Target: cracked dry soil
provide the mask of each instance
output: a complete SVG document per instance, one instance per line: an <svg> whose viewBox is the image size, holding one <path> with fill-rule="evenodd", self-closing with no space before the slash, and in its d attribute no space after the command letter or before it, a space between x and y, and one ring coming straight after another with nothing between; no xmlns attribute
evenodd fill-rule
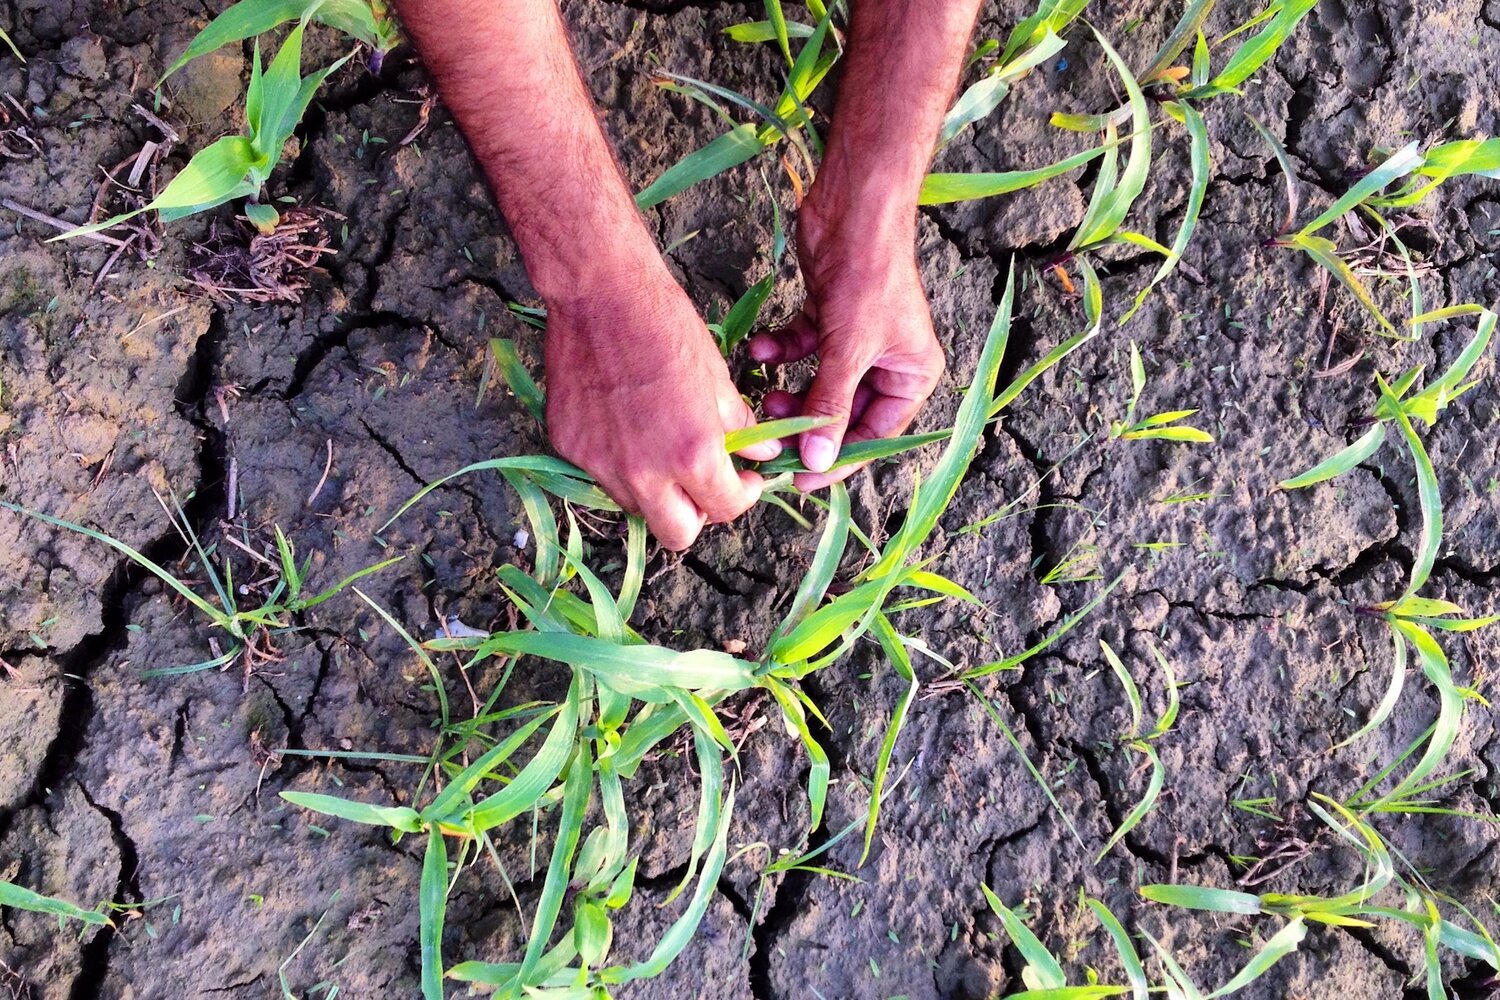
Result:
<svg viewBox="0 0 1500 1000"><path fill-rule="evenodd" d="M1388 641L1351 609L1398 593L1415 545L1415 487L1392 455L1311 492L1274 493L1274 481L1335 449L1371 401L1371 372L1450 361L1466 331L1446 326L1406 348L1376 339L1346 294L1320 302L1307 262L1263 245L1284 212L1282 182L1245 117L1253 113L1287 141L1309 201L1342 192L1371 147L1497 132L1500 8L1492 1L1326 0L1245 95L1208 106L1216 175L1188 261L1125 330L1106 333L1034 386L989 439L933 544L943 568L988 605L908 613L903 624L956 663L983 663L1035 641L1101 584L1041 582L1077 543L1096 547L1099 573L1126 581L1070 638L990 686L1092 850L1078 847L982 710L960 690L935 693L916 703L898 754L910 764L863 869L852 837L827 856L859 882L795 875L771 883L750 927L763 850L730 863L698 937L667 974L630 997L985 997L1020 988L1018 955L1003 946L978 884L1027 905L1043 938L1071 960L1110 968L1106 947L1073 906L1080 885L1175 950L1199 982L1219 983L1243 961L1244 922L1148 909L1132 888L1167 879L1231 886L1239 857L1309 825L1296 806L1312 789L1346 795L1427 725L1435 706L1417 682L1388 726L1356 746L1329 752L1376 704L1392 665ZM534 363L540 343L503 305L529 294L524 271L459 136L440 110L415 145L397 143L418 121L422 69L403 54L378 79L349 67L310 115L273 193L343 213L348 233L301 305L229 305L206 300L181 279L184 251L205 222L174 226L153 268L127 257L94 289L111 247L43 244L50 231L23 220L0 233L0 497L96 526L171 567L189 564L152 491L176 490L203 537L260 543L280 524L324 586L394 551L411 557L364 588L415 633L454 613L473 626L504 621L494 566L528 557L512 544L519 511L498 481L475 477L444 489L378 539L375 530L422 482L484 457L544 450L539 430L503 392L476 398L489 336L514 336ZM278 967L327 914L285 973L296 994L329 979L348 997L417 995L417 855L351 823L320 828L276 798L286 788L405 802L416 777L406 766L267 755L276 748L427 751L434 697L398 637L350 593L319 608L248 683L238 670L143 680L139 672L208 658L205 626L150 579L90 540L5 514L0 524L0 759L0 872L75 901L154 905L82 941L29 914L0 913L0 995L35 998L278 997ZM29 63L0 58L0 91L33 114L25 157L0 159L0 195L70 219L86 211L100 173L158 135L128 108L211 12L181 0L12 0L8 19ZM717 29L758 15L758 4L566 2L580 57L631 180L639 186L716 131L706 110L651 85L655 66L767 96L778 78L774 52L731 44ZM1083 214L1090 176L1076 174L1031 193L924 212L919 252L951 370L922 423L940 427L953 413L1013 254L1028 279L1011 373L1079 326L1079 307L1043 272ZM675 644L763 643L815 543L782 513L764 506L675 562L656 556L639 616L648 635ZM1429 438L1445 498L1449 534L1429 593L1492 614L1500 562L1500 394L1490 362ZM745 167L666 203L653 219L690 294L706 309L764 272L770 213L757 173ZM1075 30L1066 58L1027 78L994 117L944 151L941 169L998 170L1055 161L1089 141L1048 127L1048 112L1112 107L1112 79L1097 49ZM1414 936L1323 929L1245 995L1369 999L1409 996L1422 945ZM1500 197L1493 184L1456 182L1419 209L1429 306L1496 300ZM644 876L616 954L644 955L676 911L656 909L687 864L696 790L670 755L637 778L634 803ZM810 684L833 726L825 736L838 780L818 842L858 816L896 683L865 651ZM1159 708L1162 680L1146 647L1153 637L1185 680L1182 722L1160 745L1169 776L1159 807L1102 863L1090 860L1145 785L1116 740L1128 709L1096 652L1100 637L1117 647ZM805 759L774 723L748 740L732 843L795 846L805 828ZM1387 818L1380 828L1443 892L1476 903L1500 889L1492 829L1472 820ZM1144 407L1198 406L1218 445L1106 444L1101 429L1123 409L1126 340L1140 341L1152 376ZM168 88L167 117L193 147L234 127L244 53L231 49L196 64ZM510 893L492 871L467 878L449 905L449 958L500 958L525 934ZM1489 814L1499 793L1500 745L1489 712L1475 706L1452 758L1454 806ZM1143 232L1170 243L1187 197L1186 141L1167 129L1137 219ZM926 454L855 480L855 516L872 533L895 525ZM1092 11L1132 62L1155 49L1176 7L1128 0ZM1325 846L1266 888L1335 893L1359 877L1357 860ZM1492 632L1448 643L1460 683L1481 683L1497 650ZM1106 297L1126 303L1156 262L1124 254L1104 268ZM536 897L528 830L497 844L523 902ZM513 682L515 699L556 696L559 680L540 667ZM1002 37L1025 5L1005 0L986 9L980 37ZM1331 329L1338 359L1365 354L1346 375L1317 379ZM767 316L789 316L799 292L789 264ZM1271 798L1283 825L1233 809L1232 799ZM1488 996L1481 975L1451 964L1459 996ZM960 529L1031 490L1010 515L975 533ZM607 534L595 542L601 564L619 555ZM462 680L448 668L449 697L467 703ZM253 588L257 567L244 558L236 577ZM742 386L765 388L741 360Z"/></svg>

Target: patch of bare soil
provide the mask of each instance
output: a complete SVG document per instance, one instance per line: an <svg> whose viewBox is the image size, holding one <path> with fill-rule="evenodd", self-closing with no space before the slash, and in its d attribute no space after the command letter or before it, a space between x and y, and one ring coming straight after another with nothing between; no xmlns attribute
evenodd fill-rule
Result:
<svg viewBox="0 0 1500 1000"><path fill-rule="evenodd" d="M1034 386L988 440L932 552L987 608L913 611L902 624L957 663L980 664L1034 643L1102 584L1043 582L1076 545L1093 546L1103 579L1127 571L1119 591L1063 643L987 685L1094 851L1145 787L1135 759L1117 748L1128 710L1096 647L1108 639L1158 700L1163 681L1146 644L1154 640L1184 678L1182 721L1160 744L1169 779L1158 809L1096 866L977 703L961 690L937 688L916 703L898 754L909 764L864 867L853 836L823 859L860 879L774 878L753 914L764 848L731 862L697 939L666 975L627 996L984 998L1020 988L1020 964L983 902L980 882L1027 906L1040 936L1066 956L1110 968L1106 946L1074 906L1080 885L1175 950L1200 982L1221 983L1244 959L1241 922L1148 909L1131 887L1172 878L1229 887L1244 871L1232 859L1263 854L1316 828L1296 811L1309 789L1349 792L1426 728L1435 707L1414 694L1385 728L1353 747L1329 752L1377 703L1392 668L1389 640L1351 609L1398 593L1415 544L1416 490L1403 466L1374 460L1340 481L1289 495L1271 484L1337 449L1371 400L1371 372L1450 362L1465 332L1450 326L1409 347L1375 339L1353 299L1334 289L1322 313L1309 261L1264 245L1284 213L1282 181L1246 114L1285 139L1310 198L1342 193L1372 146L1500 132L1500 13L1492 1L1326 0L1247 93L1208 108L1216 173L1187 262L1125 330L1100 337ZM408 558L360 586L416 635L453 615L478 628L505 622L495 566L517 560L518 505L497 479L458 480L382 534L378 526L423 483L482 458L546 449L536 425L502 390L477 397L490 336L514 336L533 363L541 343L504 305L530 296L523 268L460 137L439 106L414 142L427 82L404 52L375 76L347 67L308 118L274 192L323 213L330 246L300 303L213 298L192 280L233 225L228 215L174 225L149 267L133 245L43 243L53 230L10 212L0 236L0 498L93 525L186 575L193 564L158 499L175 492L202 538L261 551L280 525L324 587L395 552ZM137 914L80 941L32 914L0 914L0 997L276 997L281 968L297 995L329 980L347 997L417 996L417 848L352 823L317 824L276 797L290 788L405 802L417 778L411 766L276 754L277 749L427 751L436 709L427 676L389 626L351 592L315 609L254 666L143 679L140 671L208 660L210 632L184 603L95 541L0 513L0 857L0 873L73 899L133 905ZM0 56L0 196L54 217L83 218L107 169L164 135L131 107L204 19L202 5L175 0L16 0L8 9L27 64ZM639 186L717 131L707 110L652 85L655 66L766 96L777 87L775 52L733 44L718 29L760 15L757 3L565 3L588 76L631 181ZM1013 372L1083 324L1080 307L1047 272L1085 211L1089 171L1011 198L925 211L919 253L951 371L922 422L943 427L973 365L1013 254L1030 285ZM816 540L765 505L679 560L656 556L638 617L646 634L674 644L764 643ZM1449 532L1431 591L1481 615L1500 611L1500 390L1486 361L1483 384L1456 402L1428 439L1446 502ZM702 307L731 300L765 269L771 217L757 173L747 166L667 202L653 220L683 283ZM1114 80L1094 43L1075 32L1066 55L1023 82L997 114L944 151L941 170L1001 170L1052 162L1088 141L1048 127L1048 113L1112 108ZM859 817L897 680L867 651L813 681L837 781L816 844ZM1255 997L1399 998L1421 963L1419 936L1325 930L1254 987ZM697 797L683 757L664 756L635 781L643 879L618 951L643 956L677 911L656 909L685 870ZM1426 203L1429 306L1497 300L1500 196L1493 184L1453 182ZM757 727L751 705L732 845L796 846L806 827L805 758L774 720ZM1380 828L1443 891L1476 902L1500 890L1492 828L1469 820L1390 817ZM173 159L234 127L245 58L232 49L199 62L169 88L163 118L181 136ZM494 872L449 901L448 955L497 959L524 938L527 922ZM1104 440L1124 405L1128 339L1139 341L1152 375L1145 408L1199 407L1215 447ZM1500 758L1491 715L1476 705L1450 762L1457 808L1491 813ZM853 482L855 520L873 534L895 523L926 456L878 468ZM1138 215L1143 232L1169 243L1185 208L1186 143L1163 152ZM1155 48L1177 11L1135 0L1092 12L1132 62ZM1338 892L1360 877L1357 859L1319 849L1265 883L1278 892ZM541 889L528 829L498 844L523 911ZM1498 640L1484 631L1449 644L1460 683L1481 684ZM1126 303L1158 261L1124 253L1103 270L1107 299ZM1003 37L1026 5L1006 0L986 10L981 37ZM515 697L555 697L560 679L541 670L515 683ZM790 316L800 292L790 263L767 315ZM465 677L444 662L448 697L468 705ZM1318 379L1333 335L1333 363L1362 355L1343 375ZM1279 823L1232 806L1259 797L1272 800ZM253 600L259 565L246 555L236 574ZM593 543L602 564L620 551L607 528ZM1010 517L963 530L1030 490ZM765 388L741 360L742 386Z"/></svg>

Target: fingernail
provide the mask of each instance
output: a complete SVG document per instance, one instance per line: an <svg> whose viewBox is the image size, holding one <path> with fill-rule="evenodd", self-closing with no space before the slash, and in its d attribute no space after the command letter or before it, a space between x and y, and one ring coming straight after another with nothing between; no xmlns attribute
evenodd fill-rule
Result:
<svg viewBox="0 0 1500 1000"><path fill-rule="evenodd" d="M777 348L774 343L757 337L750 340L749 345L749 352L753 360L764 362L773 361L777 354Z"/></svg>
<svg viewBox="0 0 1500 1000"><path fill-rule="evenodd" d="M837 456L837 450L832 440L823 436L815 436L804 440L801 450L801 455L803 463L809 471L820 473L828 471L833 464Z"/></svg>

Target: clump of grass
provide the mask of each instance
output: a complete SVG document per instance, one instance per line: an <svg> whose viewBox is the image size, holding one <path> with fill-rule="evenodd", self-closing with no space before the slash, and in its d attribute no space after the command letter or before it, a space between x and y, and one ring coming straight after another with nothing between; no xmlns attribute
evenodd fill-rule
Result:
<svg viewBox="0 0 1500 1000"><path fill-rule="evenodd" d="M1069 985L1061 960L1048 949L1025 924L1022 915L1007 907L987 885L981 885L987 904L1000 919L1007 935L1020 953L1024 964L1021 975L1025 992L1009 994L1011 1000L1102 1000L1109 997L1130 995L1131 1000L1148 1000L1150 989L1145 969L1133 941L1113 913L1100 901L1080 894L1080 898L1110 937L1129 985L1100 984L1097 972L1088 969L1086 985Z"/></svg>
<svg viewBox="0 0 1500 1000"><path fill-rule="evenodd" d="M1447 950L1500 971L1500 952L1486 927L1465 911L1464 916L1477 928L1472 932L1444 918L1439 911L1442 900L1415 875L1411 880L1397 875L1391 851L1376 830L1345 806L1327 796L1315 795L1306 805L1340 843L1357 851L1365 864L1365 878L1346 892L1332 896L1265 894L1180 885L1146 885L1139 890L1146 899L1173 907L1253 917L1263 915L1282 917L1286 922L1236 976L1208 996L1226 996L1245 988L1262 976L1277 961L1296 950L1312 925L1369 929L1381 923L1414 927L1422 934L1427 994L1435 1000L1447 997L1441 970L1441 950ZM1398 907L1379 903L1381 895L1400 891L1404 905ZM1183 977L1178 984L1185 996L1201 995L1186 989L1192 984Z"/></svg>
<svg viewBox="0 0 1500 1000"><path fill-rule="evenodd" d="M918 685L912 654L933 655L920 640L900 635L894 615L940 598L978 602L962 587L930 569L919 553L954 496L989 424L1043 370L1068 352L1058 350L1002 391L994 386L1009 336L1015 289L1012 275L953 427L935 436L948 444L932 473L918 486L900 530L872 553L872 563L835 596L829 596L850 536L870 544L852 524L848 494L840 484L831 489L820 540L808 570L761 657L754 661L713 650L678 651L646 643L627 624L645 572L644 526L632 517L625 569L616 594L587 566L572 507L618 510L580 470L553 458L497 458L460 471L499 471L521 497L538 549L531 575L512 565L499 570L502 588L530 627L483 637L435 640L413 648L429 666L428 651L465 651L469 667L489 657L506 657L508 672L523 655L547 661L571 678L567 700L507 719L515 729L462 769L444 738L472 739L479 731L446 725L432 756L441 786L424 808L389 807L300 792L284 793L296 805L428 839L421 892L424 991L438 997L444 977L497 988L504 996L571 982L599 990L660 973L694 933L723 865L734 790L725 791L723 755L735 749L714 707L735 692L759 688L770 693L784 724L809 754L809 832L821 826L830 783L830 761L814 733L814 721L827 724L800 682L844 657L865 634L874 638L905 685L879 750L864 827L865 855L870 849L902 726ZM647 962L621 966L607 962L613 912L628 901L635 866L624 818L626 784L648 752L683 727L691 731L700 779L700 801L688 870L678 892L697 882L689 904ZM506 963L464 962L446 970L439 948L445 898L451 884L445 835L459 837L458 872L477 859L492 830L543 807L555 809L558 826L551 860L522 961ZM509 348L499 349L496 366L523 404L541 409L540 391ZM725 441L731 451L757 439L805 430L806 419L767 423ZM571 931L560 909L570 886L576 890ZM602 805L603 825L583 834L594 801ZM550 498L562 500L568 532L551 508ZM522 755L550 727L528 761ZM805 866L819 851L794 855Z"/></svg>
<svg viewBox="0 0 1500 1000"><path fill-rule="evenodd" d="M230 648L212 659L195 664L142 671L142 677L179 675L225 666L243 657L247 679L274 636L295 627L292 618L323 603L365 577L400 562L404 557L396 556L360 570L324 591L309 594L306 589L310 558L298 563L293 545L277 527L275 535L277 577L270 592L254 607L240 607L231 563L225 556L216 564L210 550L203 545L174 496L172 508L162 504L175 530L190 543L199 570L207 577L213 592L211 596L201 595L168 570L129 545L92 528L23 507L8 501L0 501L0 508L73 532L108 546L161 581L228 637Z"/></svg>
<svg viewBox="0 0 1500 1000"><path fill-rule="evenodd" d="M1478 383L1465 380L1488 348L1496 326L1497 314L1478 306L1463 306L1416 318L1418 323L1478 314L1478 331L1450 367L1426 388L1411 394L1422 370L1414 367L1392 383L1376 374L1379 396L1370 430L1345 449L1302 474L1279 483L1281 489L1301 489L1343 475L1376 454L1393 426L1406 446L1415 470L1421 521L1421 533L1408 583L1400 597L1362 610L1383 619L1391 629L1395 667L1385 693L1365 725L1338 745L1347 745L1373 732L1390 717L1402 696L1410 648L1416 650L1423 672L1439 696L1439 715L1433 726L1344 803L1360 813L1390 811L1435 811L1441 807L1422 797L1450 780L1428 781L1449 753L1459 733L1466 703L1479 697L1477 692L1459 687L1453 679L1447 657L1432 631L1468 632L1493 623L1500 617L1470 618L1454 603L1418 596L1428 582L1443 545L1443 508L1436 471L1414 424L1419 420L1431 427L1446 407ZM1374 795L1374 789L1423 746L1425 750L1401 780L1385 794Z"/></svg>
<svg viewBox="0 0 1500 1000"><path fill-rule="evenodd" d="M791 32L787 30L779 2L769 0L767 9L776 11L771 20L782 28L772 33L782 47L789 64L783 90L774 105L766 106L731 89L676 74L664 72L658 82L663 89L684 94L706 105L731 126L729 130L672 165L636 196L636 205L643 210L655 206L689 188L760 156L785 140L799 153L811 175L813 161L808 145L820 150L821 146L806 103L841 55L837 35L832 32L832 13L824 9L794 57L790 47ZM757 116L763 123L737 123L720 101L728 101ZM793 184L801 184L800 177L794 176Z"/></svg>
<svg viewBox="0 0 1500 1000"><path fill-rule="evenodd" d="M1111 440L1158 440L1199 443L1214 443L1212 435L1193 427L1179 425L1181 421L1198 413L1197 409L1176 410L1136 420L1136 409L1146 385L1146 374L1142 357L1136 342L1132 340L1130 344L1130 373L1132 390L1123 419L1111 423L1109 436Z"/></svg>
<svg viewBox="0 0 1500 1000"><path fill-rule="evenodd" d="M369 45L375 54L371 67L378 71L380 57L400 42L400 33L382 0L239 0L200 31L162 77L158 85L195 58L227 45L256 36L250 79L245 98L247 134L225 136L194 154L187 164L152 200L140 207L102 221L73 229L53 239L64 239L99 232L148 211L156 211L165 224L246 197L245 215L262 233L271 233L280 218L273 204L259 200L260 192L281 160L284 147L319 88L353 53L304 78L301 74L303 33L312 21L335 28L357 42ZM262 70L259 36L293 20L295 24L270 64Z"/></svg>
<svg viewBox="0 0 1500 1000"><path fill-rule="evenodd" d="M1298 183L1288 150L1264 125L1252 118L1252 123L1270 147L1284 174L1289 208L1281 229L1269 244L1302 252L1349 290L1378 325L1381 335L1397 340L1415 340L1423 324L1436 314L1423 315L1422 293L1411 254L1399 237L1400 223L1391 221L1385 213L1415 206L1449 178L1465 176L1500 178L1500 139L1474 139L1441 144L1424 153L1415 141L1395 151L1377 151L1381 161L1332 205L1293 234L1292 229L1301 203ZM1410 288L1413 316L1411 336L1403 335L1381 308L1364 276L1386 276L1391 273L1379 267L1359 267L1359 256L1381 258L1383 250L1361 250L1358 255L1340 250L1339 243L1321 233L1340 219L1365 244L1393 243ZM1394 191L1387 189L1404 180Z"/></svg>

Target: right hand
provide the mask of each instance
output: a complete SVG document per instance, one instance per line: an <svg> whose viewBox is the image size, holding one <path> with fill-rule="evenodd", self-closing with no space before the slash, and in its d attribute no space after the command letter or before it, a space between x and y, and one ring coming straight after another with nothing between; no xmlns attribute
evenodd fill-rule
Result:
<svg viewBox="0 0 1500 1000"><path fill-rule="evenodd" d="M754 414L738 393L714 341L695 308L659 259L635 266L610 269L604 282L549 303L545 352L548 429L558 454L592 474L604 490L629 513L642 515L660 544L678 552L690 546L706 523L730 522L758 502L763 481L756 472L736 470L724 446L725 433L756 424ZM781 445L772 440L743 450L741 456L758 462L776 457Z"/></svg>

